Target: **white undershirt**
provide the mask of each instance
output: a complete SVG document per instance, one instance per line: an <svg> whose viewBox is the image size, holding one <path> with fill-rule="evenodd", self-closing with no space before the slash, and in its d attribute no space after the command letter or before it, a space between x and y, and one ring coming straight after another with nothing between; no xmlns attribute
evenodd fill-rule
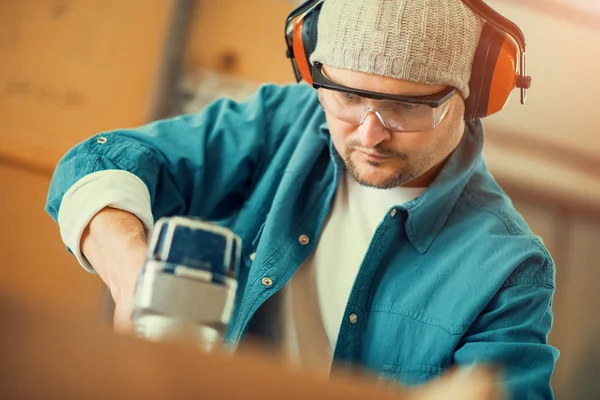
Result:
<svg viewBox="0 0 600 400"><path fill-rule="evenodd" d="M316 249L299 268L288 284L282 289L284 341L282 351L292 365L317 373L328 374L339 330L353 283L376 228L392 207L405 203L421 195L426 188L406 188L402 187L386 190L370 188L359 185L348 172L343 172L335 197ZM109 206L131 212L143 222L147 232L151 231L153 222L148 189L138 177L126 171L111 170L97 172L83 177L66 192L59 209L58 220L63 241L73 252L82 266L90 271L94 271L80 252L80 242L83 231L93 216L104 207Z"/></svg>
<svg viewBox="0 0 600 400"><path fill-rule="evenodd" d="M392 208L414 199L424 192L426 188L407 188L401 187L385 190L362 186L346 171L340 180L336 195L315 251L300 267L289 283L283 290L284 352L293 365L318 373L327 374L330 368L334 349L342 320L353 284L372 237L380 223Z"/></svg>

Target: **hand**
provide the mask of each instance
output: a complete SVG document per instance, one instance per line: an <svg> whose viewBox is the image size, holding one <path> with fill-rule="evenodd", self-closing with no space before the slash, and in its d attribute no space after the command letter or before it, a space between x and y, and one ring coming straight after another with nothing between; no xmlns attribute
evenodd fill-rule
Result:
<svg viewBox="0 0 600 400"><path fill-rule="evenodd" d="M134 297L137 280L145 262L147 250L146 244L131 245L122 255L116 265L116 269L120 272L118 280L109 286L115 304L114 317L114 328L117 333L131 333L132 328L132 324L131 320L134 302Z"/></svg>

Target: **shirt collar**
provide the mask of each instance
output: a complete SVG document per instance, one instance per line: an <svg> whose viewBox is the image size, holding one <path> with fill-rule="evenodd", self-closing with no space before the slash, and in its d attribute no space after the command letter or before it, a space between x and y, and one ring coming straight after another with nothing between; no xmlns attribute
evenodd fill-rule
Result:
<svg viewBox="0 0 600 400"><path fill-rule="evenodd" d="M427 251L445 224L460 195L473 174L476 168L483 160L482 156L483 138L483 128L481 123L478 119L467 123L463 137L455 150L446 162L440 173L422 196L399 207L407 211L408 215L406 226L407 235L413 246L422 254Z"/></svg>
<svg viewBox="0 0 600 400"><path fill-rule="evenodd" d="M458 146L448 159L439 174L426 191L419 197L397 207L406 210L408 214L406 225L406 233L413 247L423 254L427 251L445 224L461 193L476 169L477 165L483 162L482 154L483 142L483 128L480 120L466 122L465 132ZM344 162L335 149L331 140L329 140L331 155L338 167L344 166ZM325 134L329 133L326 123L321 124L321 132Z"/></svg>

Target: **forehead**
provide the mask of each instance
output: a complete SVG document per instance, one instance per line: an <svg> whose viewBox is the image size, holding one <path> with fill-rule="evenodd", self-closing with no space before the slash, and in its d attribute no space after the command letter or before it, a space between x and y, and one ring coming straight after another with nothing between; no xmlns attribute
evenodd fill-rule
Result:
<svg viewBox="0 0 600 400"><path fill-rule="evenodd" d="M323 65L323 73L331 80L341 85L357 89L379 93L414 96L422 96L436 93L446 88L446 86L432 85L407 81L394 78L370 74Z"/></svg>

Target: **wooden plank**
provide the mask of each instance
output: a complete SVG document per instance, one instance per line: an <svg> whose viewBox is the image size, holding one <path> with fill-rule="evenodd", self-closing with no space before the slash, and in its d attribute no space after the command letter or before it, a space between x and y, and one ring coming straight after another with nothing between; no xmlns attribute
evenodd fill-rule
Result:
<svg viewBox="0 0 600 400"><path fill-rule="evenodd" d="M66 0L59 2L47 0L0 1L0 111L2 122L0 133L0 154L6 159L18 159L42 169L51 170L65 151L81 140L101 130L138 125L146 121L153 102L154 88L160 69L164 46L174 4L174 0L132 0L123 2L118 0Z"/></svg>
<svg viewBox="0 0 600 400"><path fill-rule="evenodd" d="M238 0L200 1L195 6L195 13L185 54L186 71L190 71L198 67L207 68L215 71L228 73L257 82L287 83L293 81L294 77L290 61L285 56L286 47L284 37L285 20L294 7L293 2L266 0L252 1Z"/></svg>
<svg viewBox="0 0 600 400"><path fill-rule="evenodd" d="M13 166L0 163L0 184L4 189L0 198L0 219L2 226L0 233L0 254L2 254L0 273L0 289L9 293L13 298L30 301L42 304L46 303L59 304L82 309L100 318L101 296L102 285L100 278L85 271L78 264L75 258L69 254L61 240L58 228L44 209L50 177L46 175L24 170Z"/></svg>
<svg viewBox="0 0 600 400"><path fill-rule="evenodd" d="M7 373L0 375L0 397L4 399L143 399L335 399L358 400L378 399L384 400L469 399L497 399L495 380L488 373L466 374L455 374L453 379L447 376L415 390L409 390L395 386L377 387L375 377L366 373L356 373L350 376L334 372L330 378L286 368L277 358L265 352L259 353L255 349L241 351L232 356L219 353L207 354L194 347L181 344L149 343L123 335L115 335L88 315L80 313L66 313L61 309L20 304L9 300L0 292L0 317L3 322L0 338L3 346L0 368Z"/></svg>
<svg viewBox="0 0 600 400"><path fill-rule="evenodd" d="M597 343L595 333L600 332L600 321L596 307L600 298L597 287L600 277L600 263L598 259L598 243L600 243L600 220L590 219L583 215L576 217L567 225L561 227L568 232L568 243L565 261L560 267L567 277L557 289L557 297L555 305L560 313L560 319L556 323L554 328L556 336L561 336L560 346L561 356L557 365L557 387L566 387L578 377L574 374L587 354L591 349L586 346Z"/></svg>

